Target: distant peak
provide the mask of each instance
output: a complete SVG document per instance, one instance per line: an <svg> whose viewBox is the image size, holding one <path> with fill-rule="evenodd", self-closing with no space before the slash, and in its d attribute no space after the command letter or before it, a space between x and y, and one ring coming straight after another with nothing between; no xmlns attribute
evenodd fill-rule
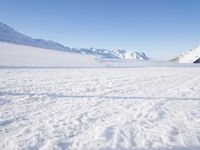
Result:
<svg viewBox="0 0 200 150"><path fill-rule="evenodd" d="M176 57L171 60L172 62L181 63L200 63L200 46L196 47L198 48L192 49L190 51L186 52L185 53L180 55Z"/></svg>

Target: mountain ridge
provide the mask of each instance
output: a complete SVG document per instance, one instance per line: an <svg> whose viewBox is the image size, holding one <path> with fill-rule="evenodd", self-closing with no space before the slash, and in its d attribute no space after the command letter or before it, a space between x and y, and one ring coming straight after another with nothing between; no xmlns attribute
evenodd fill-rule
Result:
<svg viewBox="0 0 200 150"><path fill-rule="evenodd" d="M42 48L57 50L58 50L75 53L86 54L93 55L97 57L107 58L124 59L131 59L148 60L149 58L142 52L140 53L135 51L121 50L112 50L106 49L86 48L79 48L81 49L67 47L57 42L51 41L52 40L34 39L17 31L11 27L5 24L0 22L0 40L1 42L5 42L24 45L35 47Z"/></svg>

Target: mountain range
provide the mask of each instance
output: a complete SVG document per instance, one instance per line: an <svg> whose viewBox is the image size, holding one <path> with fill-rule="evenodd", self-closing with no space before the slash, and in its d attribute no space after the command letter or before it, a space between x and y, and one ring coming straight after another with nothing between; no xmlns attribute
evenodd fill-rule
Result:
<svg viewBox="0 0 200 150"><path fill-rule="evenodd" d="M94 56L98 58L108 58L119 59L128 60L126 59L133 60L131 59L138 60L149 60L149 56L148 58L145 54L146 53L133 51L125 50L114 50L106 49L86 48L74 48L68 47L56 42L48 40L38 39L34 39L17 31L11 27L5 24L0 22L0 42L4 42L14 44L24 45L33 47L49 49L60 51L68 52L72 53L85 54ZM180 55L172 59L171 62L180 63L200 63L200 46L198 47Z"/></svg>
<svg viewBox="0 0 200 150"><path fill-rule="evenodd" d="M34 39L19 32L7 25L3 23L0 23L0 40L1 42L5 42L15 44L25 45L35 47L63 51L75 53L86 54L93 55L97 57L104 58L126 59L131 59L148 60L149 58L143 52L141 53L133 51L123 50L112 50L106 49L86 48L73 48L67 47L59 43L52 41L45 40L41 39Z"/></svg>

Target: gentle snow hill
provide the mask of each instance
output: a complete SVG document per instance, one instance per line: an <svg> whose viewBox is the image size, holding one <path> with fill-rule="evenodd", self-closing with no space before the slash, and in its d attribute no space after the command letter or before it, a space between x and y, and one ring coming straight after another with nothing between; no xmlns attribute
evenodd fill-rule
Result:
<svg viewBox="0 0 200 150"><path fill-rule="evenodd" d="M175 58L171 60L172 62L181 63L200 63L200 46L195 49L193 49L188 52L178 56L178 57Z"/></svg>
<svg viewBox="0 0 200 150"><path fill-rule="evenodd" d="M17 31L5 24L1 23L0 24L0 41L9 43L25 45L35 47L50 49L62 51L77 53L84 54L94 55L95 57L102 58L106 58L125 59L131 59L148 60L149 58L143 53L136 52L124 50L111 50L105 49L87 48L83 48L77 49L79 48L73 48L67 47L59 43L53 41L49 41L41 39L34 39L21 33Z"/></svg>
<svg viewBox="0 0 200 150"><path fill-rule="evenodd" d="M20 45L5 43L0 43L0 66L11 66L38 67L101 67L102 65L98 62L97 62L93 56L66 52L62 51L58 51L46 49L32 47L28 46Z"/></svg>

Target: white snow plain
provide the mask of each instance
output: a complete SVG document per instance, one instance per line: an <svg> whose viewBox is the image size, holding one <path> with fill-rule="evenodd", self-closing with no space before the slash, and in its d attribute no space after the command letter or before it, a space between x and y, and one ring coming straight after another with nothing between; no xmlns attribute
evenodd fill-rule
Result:
<svg viewBox="0 0 200 150"><path fill-rule="evenodd" d="M34 150L38 149L45 150L59 150L63 149L72 150L148 150L200 150L200 69L197 67L190 68L178 67L145 67L143 68L119 68L61 69L30 69L26 68L22 69L8 68L0 69L0 149L5 150L22 150L26 149Z"/></svg>

